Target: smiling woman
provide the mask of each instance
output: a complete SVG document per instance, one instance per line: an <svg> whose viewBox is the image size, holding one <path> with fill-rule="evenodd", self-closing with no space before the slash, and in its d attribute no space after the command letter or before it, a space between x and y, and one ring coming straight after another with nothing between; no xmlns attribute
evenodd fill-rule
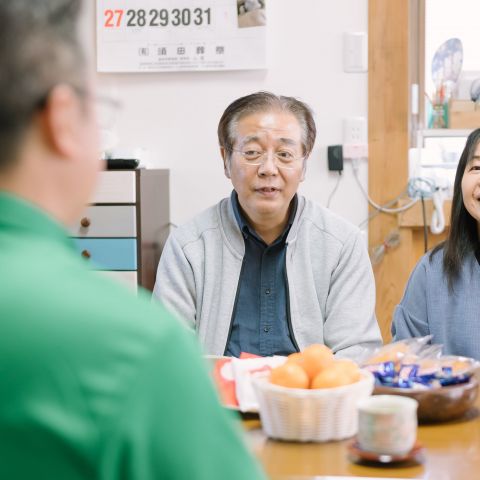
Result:
<svg viewBox="0 0 480 480"><path fill-rule="evenodd" d="M422 258L411 275L402 301L395 310L392 331L395 340L416 336L433 335L432 342L443 344L445 354L462 355L480 359L480 298L478 294L480 290L480 128L470 134L457 167L452 204L451 227L448 239Z"/></svg>
<svg viewBox="0 0 480 480"><path fill-rule="evenodd" d="M466 166L462 180L462 195L464 204L466 209L471 216L477 223L477 232L480 237L480 145L478 142L473 155Z"/></svg>

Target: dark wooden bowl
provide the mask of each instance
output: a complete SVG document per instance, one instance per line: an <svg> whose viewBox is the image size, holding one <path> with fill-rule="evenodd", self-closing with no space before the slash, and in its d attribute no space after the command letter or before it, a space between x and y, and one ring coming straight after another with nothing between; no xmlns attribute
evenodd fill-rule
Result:
<svg viewBox="0 0 480 480"><path fill-rule="evenodd" d="M382 394L406 396L414 399L418 401L418 422L427 423L442 422L457 419L463 416L474 404L477 397L479 384L473 376L468 383L425 390L404 389L393 387L375 386L373 394Z"/></svg>

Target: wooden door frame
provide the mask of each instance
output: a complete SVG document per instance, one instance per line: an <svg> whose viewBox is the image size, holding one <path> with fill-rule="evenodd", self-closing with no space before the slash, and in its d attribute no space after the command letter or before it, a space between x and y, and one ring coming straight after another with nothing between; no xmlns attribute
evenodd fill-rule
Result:
<svg viewBox="0 0 480 480"><path fill-rule="evenodd" d="M408 154L410 145L414 144L412 133L418 128L423 117L423 107L419 112L418 121L411 116L410 102L411 83L421 83L420 105L423 105L424 39L424 0L369 0L368 7L369 57L368 80L368 120L369 164L368 173L369 195L376 203L383 204L393 199L405 189L408 179ZM376 312L384 341L391 340L390 328L393 311L400 300L410 273L417 259L412 256L414 236L413 229L400 228L400 246L387 252L382 261L374 267L376 283ZM380 213L369 222L369 248L382 245L390 232L398 228L398 216ZM375 211L370 206L370 214Z"/></svg>

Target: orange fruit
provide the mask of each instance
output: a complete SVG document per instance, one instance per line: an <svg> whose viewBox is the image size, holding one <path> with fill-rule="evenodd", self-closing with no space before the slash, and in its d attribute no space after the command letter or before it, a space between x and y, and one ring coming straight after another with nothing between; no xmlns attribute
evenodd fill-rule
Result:
<svg viewBox="0 0 480 480"><path fill-rule="evenodd" d="M358 366L354 361L347 359L339 359L335 360L335 364L336 368L342 368L344 372L345 372L349 375L353 383L360 380L361 375L360 370Z"/></svg>
<svg viewBox="0 0 480 480"><path fill-rule="evenodd" d="M301 354L302 356L302 365L311 380L321 371L330 365L334 361L334 357L332 352L329 348L324 345L318 344L313 344L305 349Z"/></svg>
<svg viewBox="0 0 480 480"><path fill-rule="evenodd" d="M302 353L298 352L290 354L287 358L287 362L289 362L297 364L303 368L304 368L304 359Z"/></svg>
<svg viewBox="0 0 480 480"><path fill-rule="evenodd" d="M293 362L288 362L271 370L270 381L273 384L290 388L302 388L307 389L309 385L309 380L308 376L301 366Z"/></svg>
<svg viewBox="0 0 480 480"><path fill-rule="evenodd" d="M348 385L354 382L350 373L346 370L344 365L340 365L335 362L325 369L319 372L314 378L311 383L311 388L313 389L332 388L341 386Z"/></svg>

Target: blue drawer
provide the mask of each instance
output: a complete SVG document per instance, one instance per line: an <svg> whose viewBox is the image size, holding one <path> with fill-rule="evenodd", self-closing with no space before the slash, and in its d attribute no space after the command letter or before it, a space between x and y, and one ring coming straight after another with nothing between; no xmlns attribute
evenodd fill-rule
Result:
<svg viewBox="0 0 480 480"><path fill-rule="evenodd" d="M135 238L98 238L94 239L84 238L75 238L74 240L77 247L82 256L90 261L95 269L102 270L113 270L132 271L137 270L137 247Z"/></svg>

